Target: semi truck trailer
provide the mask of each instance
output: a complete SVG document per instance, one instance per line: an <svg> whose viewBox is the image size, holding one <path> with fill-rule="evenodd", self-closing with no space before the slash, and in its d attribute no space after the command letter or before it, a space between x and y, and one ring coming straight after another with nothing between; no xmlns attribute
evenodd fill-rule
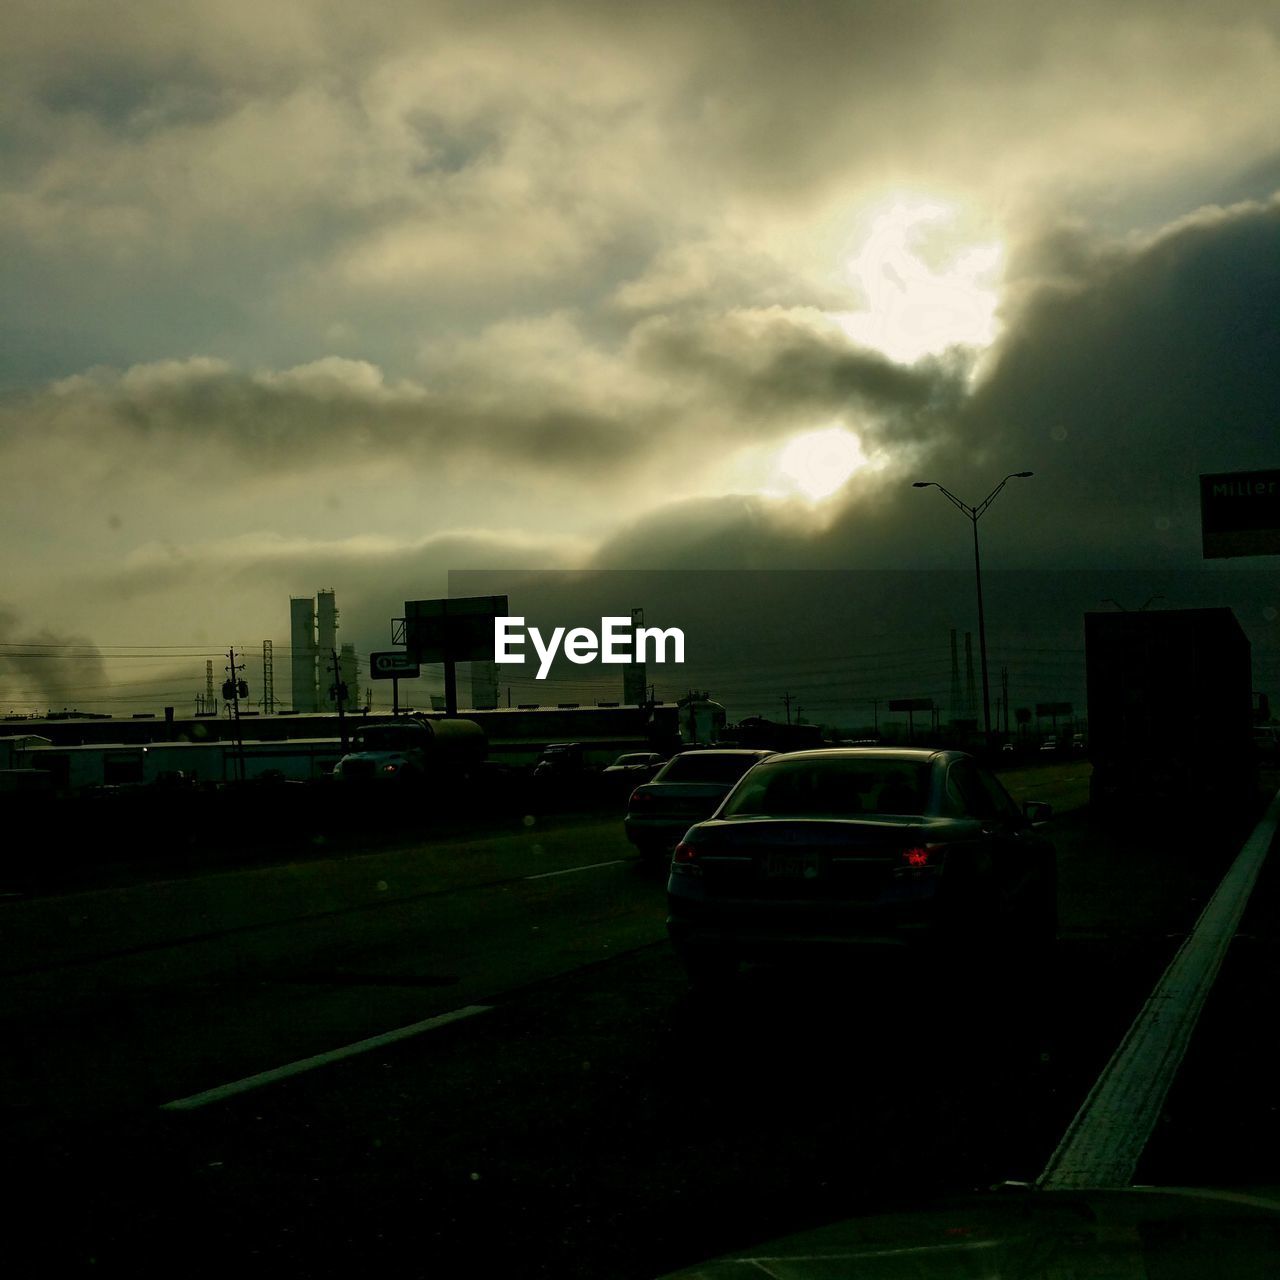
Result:
<svg viewBox="0 0 1280 1280"><path fill-rule="evenodd" d="M1251 743L1252 683L1250 642L1230 608L1091 613L1085 615L1086 667L1092 807L1098 811L1152 814L1152 808L1203 817L1213 810L1251 805L1257 790L1256 756Z"/></svg>

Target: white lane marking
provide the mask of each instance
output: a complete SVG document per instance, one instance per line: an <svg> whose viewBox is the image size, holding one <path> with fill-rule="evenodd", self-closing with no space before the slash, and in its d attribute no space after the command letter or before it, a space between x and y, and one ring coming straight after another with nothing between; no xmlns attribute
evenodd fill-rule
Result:
<svg viewBox="0 0 1280 1280"><path fill-rule="evenodd" d="M584 865L556 871L525 876L524 880L533 880L563 875L586 870L622 864L626 859L617 859L610 861Z"/></svg>
<svg viewBox="0 0 1280 1280"><path fill-rule="evenodd" d="M300 1060L186 1097L163 1104L160 1110L181 1111L196 1109L313 1069L409 1038L450 1023L488 1011L493 1006L475 1005L455 1010L329 1051Z"/></svg>
<svg viewBox="0 0 1280 1280"><path fill-rule="evenodd" d="M1204 909L1192 932L1180 947L1076 1115L1036 1184L1047 1189L1128 1187L1189 1042L1200 1013L1241 918L1280 821L1280 796L1278 792Z"/></svg>

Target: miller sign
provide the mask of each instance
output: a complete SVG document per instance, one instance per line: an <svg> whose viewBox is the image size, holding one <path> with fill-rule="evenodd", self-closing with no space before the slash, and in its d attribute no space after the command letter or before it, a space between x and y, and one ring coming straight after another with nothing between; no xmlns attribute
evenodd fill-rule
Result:
<svg viewBox="0 0 1280 1280"><path fill-rule="evenodd" d="M1204 558L1223 558L1248 555L1280 554L1280 470L1202 475L1200 479L1201 516Z"/></svg>

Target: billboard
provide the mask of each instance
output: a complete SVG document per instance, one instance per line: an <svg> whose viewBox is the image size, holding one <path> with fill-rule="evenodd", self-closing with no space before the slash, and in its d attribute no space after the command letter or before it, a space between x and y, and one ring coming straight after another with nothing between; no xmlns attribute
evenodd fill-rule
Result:
<svg viewBox="0 0 1280 1280"><path fill-rule="evenodd" d="M1280 470L1258 471L1200 475L1201 526L1204 558L1224 558L1249 555L1280 554Z"/></svg>
<svg viewBox="0 0 1280 1280"><path fill-rule="evenodd" d="M413 661L430 663L492 660L494 652L494 618L509 615L508 597L503 595L406 601L403 622L403 642L408 655Z"/></svg>

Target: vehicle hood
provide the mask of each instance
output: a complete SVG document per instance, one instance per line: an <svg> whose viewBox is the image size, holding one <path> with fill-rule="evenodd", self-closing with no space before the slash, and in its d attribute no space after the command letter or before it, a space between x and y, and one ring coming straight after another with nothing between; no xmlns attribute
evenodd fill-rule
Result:
<svg viewBox="0 0 1280 1280"><path fill-rule="evenodd" d="M1280 1272L1280 1200L1267 1193L1259 1195L1174 1188L1135 1188L1092 1192L1023 1190L957 1199L928 1210L853 1219L763 1243L665 1276L663 1280L756 1280L764 1275L779 1280L970 1280L1067 1280L1071 1277L1105 1277L1109 1280L1146 1280L1154 1276L1218 1276L1261 1280Z"/></svg>

